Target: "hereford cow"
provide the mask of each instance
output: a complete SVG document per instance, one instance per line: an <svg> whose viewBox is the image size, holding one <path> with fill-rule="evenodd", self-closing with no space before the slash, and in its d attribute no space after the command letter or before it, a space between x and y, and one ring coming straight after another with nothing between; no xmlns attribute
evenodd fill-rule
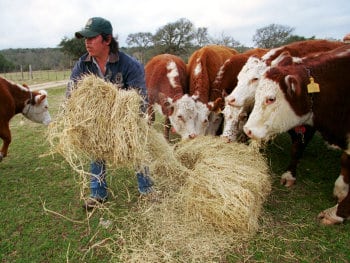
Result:
<svg viewBox="0 0 350 263"><path fill-rule="evenodd" d="M220 96L224 91L224 94L230 94L236 86L238 81L237 77L242 68L247 61L249 57L254 56L259 58L265 54L269 49L254 48L256 49L251 49L239 54L235 54L225 61L218 71L212 86L212 90L219 92Z"/></svg>
<svg viewBox="0 0 350 263"><path fill-rule="evenodd" d="M211 95L210 100L214 100L221 96L222 96L223 102L225 101L225 96L231 93L234 88L237 84L237 77L242 68L245 64L249 57L253 56L260 57L265 54L269 50L257 48L248 50L243 53L234 55L230 58L226 60L217 73L216 77L212 85L211 91ZM236 140L237 137L239 137L239 134L234 134L234 139L232 138L233 134L229 132L232 128L233 122L233 116L231 113L235 114L239 114L239 112L233 112L229 106L226 109L222 111L224 119L224 125L223 129L222 136L228 140ZM244 130L240 129L240 135L244 135L243 131ZM241 136L242 139L247 137L245 136Z"/></svg>
<svg viewBox="0 0 350 263"><path fill-rule="evenodd" d="M196 120L200 118L197 108L203 111L204 110L206 115L209 115L209 111L206 107L202 110L201 106L197 104L198 98L187 94L188 84L187 71L185 62L180 57L169 54L162 54L154 57L145 65L145 77L149 100L149 108L148 110L152 123L155 119L155 111L154 106L165 118L164 131L164 135L167 140L169 140L169 130L171 125L176 132L183 138L192 138L205 133L208 121L206 121L204 127L196 127Z"/></svg>
<svg viewBox="0 0 350 263"><path fill-rule="evenodd" d="M312 56L318 54L319 52L331 50L344 45L344 43L336 41L318 40L309 40L291 43L287 45L272 49L268 52L260 59L256 57L250 57L242 69L238 76L238 83L230 95L226 97L226 105L230 105L234 108L230 108L231 116L241 116L238 120L233 118L230 123L226 122L227 129L225 131L225 136L235 139L236 134L241 134L243 130L237 130L242 128L250 113L249 109L253 109L255 91L261 76L266 70L274 66L296 63L301 63L301 57L308 56ZM309 126L296 127L288 132L292 138L291 161L286 171L281 175L281 183L288 187L293 185L296 179L296 173L297 165L308 143L312 138L315 132L313 128ZM225 109L225 112L230 111Z"/></svg>
<svg viewBox="0 0 350 263"><path fill-rule="evenodd" d="M349 70L350 66L350 46L344 46L309 59L306 63L280 67L274 67L268 70L260 80L255 95L255 105L244 128L245 133L251 138L267 140L277 134L301 125L310 125L319 131L323 138L328 142L341 148L343 152L341 159L341 171L334 187L334 194L338 199L338 204L320 213L319 217L323 224L331 224L340 223L350 217L350 196L349 192L350 174L350 78Z"/></svg>
<svg viewBox="0 0 350 263"><path fill-rule="evenodd" d="M191 55L187 66L189 79L189 91L190 95L198 94L200 101L208 105L211 110L211 113L209 117L209 127L205 134L211 135L215 135L221 123L222 119L221 108L224 106L222 98L222 93L212 89L212 85L216 77L219 70L226 60L238 53L236 50L223 46L215 45L208 45L196 51Z"/></svg>
<svg viewBox="0 0 350 263"><path fill-rule="evenodd" d="M30 91L26 85L22 86L14 84L0 77L0 138L4 141L0 153L0 161L7 156L9 146L11 142L11 134L9 126L9 123L12 117L19 113L21 113L27 118L35 122L47 125L52 120L48 111L47 93L43 90L39 91Z"/></svg>
<svg viewBox="0 0 350 263"><path fill-rule="evenodd" d="M229 96L226 97L227 104L237 107L240 107L247 104L247 103L254 104L254 96L256 88L261 75L271 66L278 64L281 58L283 59L282 53L287 52L290 56L300 58L315 53L332 50L344 45L344 43L339 41L317 40L307 40L293 43L272 49L268 52L260 59L256 57L250 57L237 77L238 81L237 85Z"/></svg>

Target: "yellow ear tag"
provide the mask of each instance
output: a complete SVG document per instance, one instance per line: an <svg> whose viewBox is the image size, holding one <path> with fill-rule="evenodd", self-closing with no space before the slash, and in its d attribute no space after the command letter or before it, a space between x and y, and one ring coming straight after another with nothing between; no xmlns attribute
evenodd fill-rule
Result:
<svg viewBox="0 0 350 263"><path fill-rule="evenodd" d="M315 93L320 92L319 84L314 82L314 78L312 77L310 77L310 82L307 86L308 93Z"/></svg>

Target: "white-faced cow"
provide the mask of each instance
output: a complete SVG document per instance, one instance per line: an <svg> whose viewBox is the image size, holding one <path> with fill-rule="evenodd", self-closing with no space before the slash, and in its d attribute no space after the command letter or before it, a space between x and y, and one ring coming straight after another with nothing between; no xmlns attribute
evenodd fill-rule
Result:
<svg viewBox="0 0 350 263"><path fill-rule="evenodd" d="M207 120L203 128L197 126L198 112L197 108L200 107L197 102L199 98L188 95L188 85L187 70L185 62L180 57L169 54L162 54L154 57L145 65L145 77L149 100L149 108L148 110L152 123L155 118L155 108L165 117L164 131L164 135L167 140L169 140L169 135L170 125L183 139L188 138L193 138L199 135L204 135L208 122ZM206 116L209 114L209 110L204 108Z"/></svg>
<svg viewBox="0 0 350 263"><path fill-rule="evenodd" d="M30 91L26 85L22 86L12 83L3 78L0 78L0 138L4 141L0 153L0 161L7 156L9 146L11 142L11 134L9 126L10 119L17 114L21 113L30 120L37 123L42 123L46 125L51 121L51 118L48 109L47 93L43 90L39 91Z"/></svg>
<svg viewBox="0 0 350 263"><path fill-rule="evenodd" d="M253 56L260 57L265 54L269 50L265 49L255 48L257 49L251 49L239 54L235 54L225 61L218 71L215 79L212 85L211 89L211 93L210 100L214 100L218 98L218 97L222 97L224 103L226 95L231 93L234 88L237 84L237 77L242 68L247 61L249 57ZM234 124L230 121L234 119L232 119L231 108L227 108L222 111L224 119L224 125L223 129L222 136L229 140L228 136L232 141L231 135L234 135L229 132ZM247 138L244 135L242 128L240 134L242 139ZM235 138L240 135L234 134Z"/></svg>
<svg viewBox="0 0 350 263"><path fill-rule="evenodd" d="M301 57L308 56L312 56L320 52L332 50L345 45L344 42L323 40L309 40L291 43L287 45L272 49L268 52L260 59L256 57L250 57L242 69L238 76L238 84L229 96L226 97L226 105L234 106L229 110L233 112L230 116L244 116L239 119L230 121L233 123L230 130L231 136L242 133L242 130L236 130L244 125L250 113L248 110L253 108L255 91L261 77L265 71L272 67L288 64L301 63ZM281 177L281 183L288 187L293 185L296 179L296 172L297 166L308 143L312 138L315 132L313 128L307 125L299 127L295 127L288 132L292 139L291 160L286 170Z"/></svg>
<svg viewBox="0 0 350 263"><path fill-rule="evenodd" d="M214 45L208 45L196 51L190 56L187 67L188 68L189 84L189 95L198 95L201 102L206 103L211 110L209 118L209 126L206 133L208 135L216 135L216 133L219 128L223 118L221 113L221 108L224 106L222 97L222 93L212 89L212 85L216 78L218 71L227 59L238 53L236 50L224 46Z"/></svg>
<svg viewBox="0 0 350 263"><path fill-rule="evenodd" d="M255 95L255 105L244 128L245 133L251 138L267 140L277 134L298 126L307 124L317 129L325 140L331 144L340 147L343 151L341 158L341 167L340 174L334 185L334 194L338 199L338 204L320 213L319 217L323 224L333 224L342 222L350 217L350 195L349 191L350 175L350 76L349 72L350 64L350 46L344 46L314 57L301 64L281 67L274 67L268 70L260 80Z"/></svg>
<svg viewBox="0 0 350 263"><path fill-rule="evenodd" d="M243 106L247 104L254 104L254 94L260 78L265 71L272 66L279 64L280 60L285 58L282 54L288 52L289 56L295 57L299 62L299 58L315 53L332 50L344 45L344 43L339 41L317 40L307 40L293 43L272 49L259 59L258 57L250 57L238 75L238 81L237 85L233 90L231 94L226 97L227 104L237 107Z"/></svg>

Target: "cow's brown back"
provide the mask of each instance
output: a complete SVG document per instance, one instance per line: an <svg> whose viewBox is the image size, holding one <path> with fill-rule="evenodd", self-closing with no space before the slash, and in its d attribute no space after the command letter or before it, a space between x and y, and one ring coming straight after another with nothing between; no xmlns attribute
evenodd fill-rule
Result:
<svg viewBox="0 0 350 263"><path fill-rule="evenodd" d="M202 48L194 52L190 57L187 65L189 80L189 91L190 95L194 94L199 93L199 100L206 104L210 99L210 93L211 85L214 81L216 77L218 71L225 61L230 58L234 55L239 53L236 50L228 47L216 45L210 45ZM200 65L201 70L199 73L198 71Z"/></svg>
<svg viewBox="0 0 350 263"><path fill-rule="evenodd" d="M151 105L157 103L161 105L161 99L159 94L163 94L167 97L173 98L175 100L179 98L186 93L188 84L187 74L186 69L186 63L179 57L174 55L168 54L162 54L154 57L146 64L145 69L145 75L147 91L148 91L149 103ZM168 66L171 61L175 63L178 73L177 77L173 78L174 82L170 83L169 77L170 70ZM163 114L166 115L165 109L163 109Z"/></svg>
<svg viewBox="0 0 350 263"><path fill-rule="evenodd" d="M306 40L304 41L299 41L279 47L270 50L263 58L263 59L267 65L271 65L271 62L278 57L281 53L285 52L289 52L290 55L294 57L303 57L313 53L320 52L328 51L345 45L345 43L340 41L320 40Z"/></svg>

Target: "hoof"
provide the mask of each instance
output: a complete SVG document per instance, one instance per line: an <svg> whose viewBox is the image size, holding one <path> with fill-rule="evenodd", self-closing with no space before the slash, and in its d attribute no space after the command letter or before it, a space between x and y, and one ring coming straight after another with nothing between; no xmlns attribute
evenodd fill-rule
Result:
<svg viewBox="0 0 350 263"><path fill-rule="evenodd" d="M291 172L289 171L288 171L284 173L281 177L280 183L283 185L287 186L285 187L290 187L294 185L296 180L296 178L292 176Z"/></svg>
<svg viewBox="0 0 350 263"><path fill-rule="evenodd" d="M330 225L339 224L343 222L344 220L344 218L337 216L336 213L338 205L335 206L330 208L329 208L323 211L318 215L318 219L320 219L320 223L324 225Z"/></svg>

